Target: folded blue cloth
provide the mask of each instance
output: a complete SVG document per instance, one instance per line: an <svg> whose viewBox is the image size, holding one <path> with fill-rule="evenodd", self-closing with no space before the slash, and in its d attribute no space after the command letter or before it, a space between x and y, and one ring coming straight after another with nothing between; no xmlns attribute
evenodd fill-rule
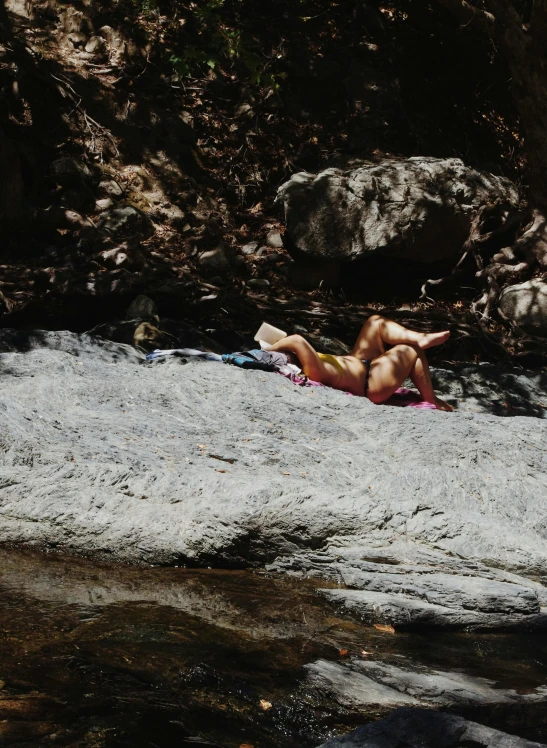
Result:
<svg viewBox="0 0 547 748"><path fill-rule="evenodd" d="M223 358L221 355L210 352L187 348L180 348L178 349L173 349L165 350L157 349L146 355L146 361L149 362L164 358L168 356L179 356L196 357L217 362L222 362Z"/></svg>
<svg viewBox="0 0 547 748"><path fill-rule="evenodd" d="M223 354L222 359L224 362L244 368L257 369L268 371L277 371L287 364L287 358L285 354L274 352L269 352L258 349L253 350L228 354Z"/></svg>

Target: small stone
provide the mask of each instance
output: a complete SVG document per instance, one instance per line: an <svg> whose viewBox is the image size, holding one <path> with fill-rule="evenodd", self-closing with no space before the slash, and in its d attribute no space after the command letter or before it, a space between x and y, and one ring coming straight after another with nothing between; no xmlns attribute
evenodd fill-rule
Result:
<svg viewBox="0 0 547 748"><path fill-rule="evenodd" d="M246 283L252 288L261 289L265 289L270 287L270 283L267 279L259 278L252 278Z"/></svg>
<svg viewBox="0 0 547 748"><path fill-rule="evenodd" d="M244 256L240 255L237 255L232 258L231 265L235 268L241 269L246 267L246 260Z"/></svg>
<svg viewBox="0 0 547 748"><path fill-rule="evenodd" d="M115 198L123 196L123 191L120 185L114 180L104 180L99 183L98 188L99 192L104 195Z"/></svg>
<svg viewBox="0 0 547 748"><path fill-rule="evenodd" d="M213 285L218 285L216 286L223 285L224 281L220 276L215 276L210 279L210 283Z"/></svg>
<svg viewBox="0 0 547 748"><path fill-rule="evenodd" d="M99 230L113 237L120 238L124 238L136 234L140 234L144 236L151 236L154 231L153 225L148 217L141 211L130 205L118 205L102 212L100 218L98 226Z"/></svg>
<svg viewBox="0 0 547 748"><path fill-rule="evenodd" d="M283 238L279 232L272 232L267 235L266 241L266 245L269 247L278 249L284 246L283 242Z"/></svg>
<svg viewBox="0 0 547 748"><path fill-rule="evenodd" d="M81 236L76 245L76 250L81 253L82 252L88 252L91 247L91 245L89 239Z"/></svg>
<svg viewBox="0 0 547 748"><path fill-rule="evenodd" d="M69 186L79 184L91 177L91 171L87 166L77 159L70 157L63 157L54 161L50 167L50 172L59 184Z"/></svg>
<svg viewBox="0 0 547 748"><path fill-rule="evenodd" d="M268 254L268 248L265 246L261 246L256 252L256 256L258 257L262 257Z"/></svg>
<svg viewBox="0 0 547 748"><path fill-rule="evenodd" d="M248 103L243 103L236 108L233 115L237 118L249 118L253 116L254 112L250 104Z"/></svg>
<svg viewBox="0 0 547 748"><path fill-rule="evenodd" d="M150 351L155 349L161 347L163 340L163 334L157 326L150 323L150 322L145 321L138 325L133 334L133 345Z"/></svg>
<svg viewBox="0 0 547 748"><path fill-rule="evenodd" d="M250 255L254 254L259 245L258 246L258 242L253 242L246 243L241 249L242 253L245 255Z"/></svg>
<svg viewBox="0 0 547 748"><path fill-rule="evenodd" d="M279 262L283 260L284 258L282 254L278 253L271 253L273 254L269 254L266 258L266 261L271 264L274 264Z"/></svg>
<svg viewBox="0 0 547 748"><path fill-rule="evenodd" d="M149 318L159 322L159 316L157 307L154 301L149 297L143 294L139 294L128 307L125 318L127 320L139 319L137 318L145 319Z"/></svg>
<svg viewBox="0 0 547 748"><path fill-rule="evenodd" d="M112 207L113 203L112 199L110 198L104 198L96 201L96 206L97 210L102 211L106 210L111 207Z"/></svg>
<svg viewBox="0 0 547 748"><path fill-rule="evenodd" d="M207 251L200 254L198 260L203 269L214 272L226 271L229 267L229 263L225 253L223 245L220 244L212 250Z"/></svg>
<svg viewBox="0 0 547 748"><path fill-rule="evenodd" d="M99 253L96 258L100 264L111 269L123 267L129 270L141 269L145 263L142 253L136 248L130 248L124 244L109 250L105 250Z"/></svg>
<svg viewBox="0 0 547 748"><path fill-rule="evenodd" d="M84 220L82 216L78 212L71 210L64 211L64 216L68 224L73 227L79 227L84 224Z"/></svg>
<svg viewBox="0 0 547 748"><path fill-rule="evenodd" d="M92 208L93 204L93 197L88 190L75 187L71 187L64 192L62 200L63 206L78 212L85 212L87 207Z"/></svg>
<svg viewBox="0 0 547 748"><path fill-rule="evenodd" d="M58 260L60 256L58 248L52 245L53 246L48 246L44 251L44 253L49 259L54 261Z"/></svg>
<svg viewBox="0 0 547 748"><path fill-rule="evenodd" d="M125 44L122 34L111 26L105 25L99 29L99 34L107 43L109 49L119 54L124 52Z"/></svg>
<svg viewBox="0 0 547 748"><path fill-rule="evenodd" d="M102 37L98 36L92 36L87 43L85 47L85 52L92 54L98 54L103 53L106 49L106 42Z"/></svg>
<svg viewBox="0 0 547 748"><path fill-rule="evenodd" d="M68 38L75 48L81 47L85 43L87 38L85 34L80 32L73 32L68 35Z"/></svg>
<svg viewBox="0 0 547 748"><path fill-rule="evenodd" d="M60 13L59 18L63 29L69 36L74 33L81 33L87 28L87 22L83 12L70 6Z"/></svg>
<svg viewBox="0 0 547 748"><path fill-rule="evenodd" d="M194 124L194 119L190 111L183 110L179 115L181 120L188 126L193 128Z"/></svg>

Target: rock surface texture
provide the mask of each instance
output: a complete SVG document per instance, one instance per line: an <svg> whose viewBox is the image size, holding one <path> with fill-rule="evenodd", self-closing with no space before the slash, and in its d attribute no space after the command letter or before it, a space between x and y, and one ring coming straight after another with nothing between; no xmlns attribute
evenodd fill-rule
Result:
<svg viewBox="0 0 547 748"><path fill-rule="evenodd" d="M0 331L0 541L76 552L134 562L241 566L268 563L279 571L322 576L344 584L345 589L324 591L329 600L364 620L401 627L424 626L489 629L545 627L547 620L547 589L538 581L547 579L547 422L535 417L500 418L483 412L486 404L461 402L457 414L383 406L327 388L300 388L276 374L244 370L213 362L175 358L147 365L135 349L91 336L64 332L20 333ZM478 378L482 366L466 376Z"/></svg>
<svg viewBox="0 0 547 748"><path fill-rule="evenodd" d="M541 687L531 693L519 694L515 690L496 688L493 681L459 672L448 672L436 670L406 661L403 667L399 657L397 666L387 662L360 660L356 658L347 663L338 663L325 660L319 660L306 666L308 682L311 686L330 693L335 701L346 707L370 711L370 707L424 706L448 708L505 704L512 705L527 703L544 704L547 700L547 688Z"/></svg>
<svg viewBox="0 0 547 748"><path fill-rule="evenodd" d="M329 740L318 748L480 748L545 748L543 744L522 739L456 716L422 709L400 708L390 713L386 719L361 727L347 735Z"/></svg>
<svg viewBox="0 0 547 748"><path fill-rule="evenodd" d="M283 206L290 243L299 253L314 259L349 261L376 254L429 263L453 257L458 254L468 236L472 219L481 205L500 200L517 207L519 200L517 188L507 179L467 167L461 160L416 157L404 160L364 165L349 172L331 168L318 174L298 173L280 187L276 201Z"/></svg>

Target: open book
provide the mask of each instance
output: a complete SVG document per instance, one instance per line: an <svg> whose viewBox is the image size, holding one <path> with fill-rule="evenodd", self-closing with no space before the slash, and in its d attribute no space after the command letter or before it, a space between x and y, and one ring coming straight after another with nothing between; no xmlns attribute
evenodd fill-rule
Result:
<svg viewBox="0 0 547 748"><path fill-rule="evenodd" d="M287 333L267 323L262 323L259 329L255 335L254 340L258 341L263 350L268 350L275 343L287 336Z"/></svg>

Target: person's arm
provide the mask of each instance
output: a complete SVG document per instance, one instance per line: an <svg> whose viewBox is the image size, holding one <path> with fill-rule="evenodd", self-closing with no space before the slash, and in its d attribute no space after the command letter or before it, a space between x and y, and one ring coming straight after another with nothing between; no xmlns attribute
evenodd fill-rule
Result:
<svg viewBox="0 0 547 748"><path fill-rule="evenodd" d="M323 363L310 343L301 336L296 334L283 338L271 346L270 351L289 351L295 354L299 360L304 374L314 381L323 382L328 378L328 374Z"/></svg>

